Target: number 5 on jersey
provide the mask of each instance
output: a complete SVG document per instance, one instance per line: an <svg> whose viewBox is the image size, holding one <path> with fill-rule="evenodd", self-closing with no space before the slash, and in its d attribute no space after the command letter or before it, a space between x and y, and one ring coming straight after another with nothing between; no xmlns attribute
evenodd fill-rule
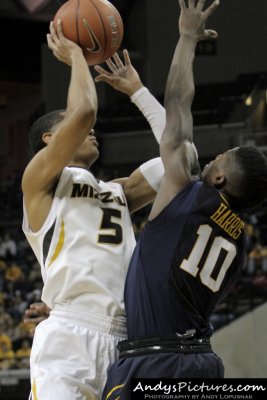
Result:
<svg viewBox="0 0 267 400"><path fill-rule="evenodd" d="M118 209L106 208L101 208L103 213L101 224L99 229L100 231L98 235L98 243L105 244L110 244L117 245L121 243L123 239L123 235L122 226L118 223L113 221L117 219L117 220L121 221L121 211L117 210Z"/></svg>

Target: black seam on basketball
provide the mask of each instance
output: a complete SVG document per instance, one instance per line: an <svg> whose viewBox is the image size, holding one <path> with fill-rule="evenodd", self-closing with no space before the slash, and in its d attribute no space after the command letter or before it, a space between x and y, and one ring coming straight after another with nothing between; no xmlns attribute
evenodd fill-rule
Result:
<svg viewBox="0 0 267 400"><path fill-rule="evenodd" d="M104 43L105 43L105 47L103 53L104 58L103 56L104 59L105 57L105 55L107 51L107 37L104 22L103 24L103 20L102 17L97 8L93 0L89 0L94 6L100 18L103 28L103 30L105 38Z"/></svg>
<svg viewBox="0 0 267 400"><path fill-rule="evenodd" d="M77 41L79 46L82 47L81 45L79 31L79 16L80 4L80 0L77 0L77 6L76 11L77 9L76 16L76 25Z"/></svg>

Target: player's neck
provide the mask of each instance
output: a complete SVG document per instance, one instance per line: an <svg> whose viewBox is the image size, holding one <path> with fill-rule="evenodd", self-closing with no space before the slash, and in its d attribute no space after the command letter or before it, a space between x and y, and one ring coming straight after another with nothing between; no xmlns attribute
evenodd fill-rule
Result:
<svg viewBox="0 0 267 400"><path fill-rule="evenodd" d="M85 169L89 170L87 169L89 169L91 165L88 163L81 161L77 161L71 160L68 165L68 167L77 167Z"/></svg>

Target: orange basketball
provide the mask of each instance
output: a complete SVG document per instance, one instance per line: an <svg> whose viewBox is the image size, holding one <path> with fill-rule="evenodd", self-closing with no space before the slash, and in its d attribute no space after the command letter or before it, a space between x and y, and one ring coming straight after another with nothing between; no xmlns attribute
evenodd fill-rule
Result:
<svg viewBox="0 0 267 400"><path fill-rule="evenodd" d="M82 49L88 65L93 65L102 63L108 58L112 56L120 47L123 37L123 23L120 15L117 9L107 0L69 0L60 7L54 18L55 24L58 19L62 19L62 28L65 36L79 45Z"/></svg>

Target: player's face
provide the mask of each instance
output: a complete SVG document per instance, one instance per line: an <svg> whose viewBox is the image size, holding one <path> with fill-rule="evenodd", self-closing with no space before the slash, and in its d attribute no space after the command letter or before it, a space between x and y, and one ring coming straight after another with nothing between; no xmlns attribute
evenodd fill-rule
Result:
<svg viewBox="0 0 267 400"><path fill-rule="evenodd" d="M87 162L91 164L98 158L99 154L98 145L99 147L99 145L96 138L94 130L92 129L85 139L81 146L80 147L77 151L75 155L75 158L81 159L83 161Z"/></svg>
<svg viewBox="0 0 267 400"><path fill-rule="evenodd" d="M214 186L223 182L222 181L226 176L227 165L231 162L231 158L233 153L238 149L236 148L229 150L224 153L218 155L215 159L205 166L202 172L202 180L207 184L213 186Z"/></svg>

